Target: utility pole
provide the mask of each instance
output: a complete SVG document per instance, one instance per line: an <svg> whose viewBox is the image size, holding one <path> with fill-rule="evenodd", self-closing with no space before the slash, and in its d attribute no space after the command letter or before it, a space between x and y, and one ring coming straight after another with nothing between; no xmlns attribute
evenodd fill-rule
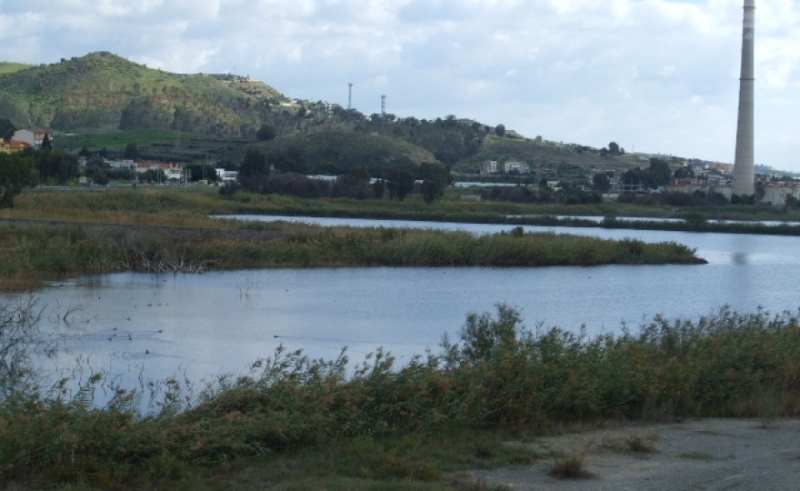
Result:
<svg viewBox="0 0 800 491"><path fill-rule="evenodd" d="M381 112L380 117L379 134L382 135L384 134L384 127L386 116L385 105L386 97L385 95L381 95Z"/></svg>

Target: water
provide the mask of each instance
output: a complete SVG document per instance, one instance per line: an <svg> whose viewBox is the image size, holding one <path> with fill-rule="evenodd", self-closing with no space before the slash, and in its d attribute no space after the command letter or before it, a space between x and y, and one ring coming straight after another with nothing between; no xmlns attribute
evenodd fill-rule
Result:
<svg viewBox="0 0 800 491"><path fill-rule="evenodd" d="M50 361L54 376L84 377L91 371L103 371L123 386L138 386L141 381L179 375L198 381L226 373L244 373L251 362L272 355L279 345L303 350L312 357L335 358L344 346L356 362L382 346L404 363L429 349L436 352L444 333L456 338L468 312L494 312L496 303L505 303L520 310L528 328L558 326L575 331L583 326L589 335L619 331L623 325L634 328L658 315L693 319L713 313L724 305L745 313L761 307L773 312L796 311L800 303L795 283L800 276L799 240L793 237L575 228L524 227L527 231L541 230L614 238L635 237L649 242L674 241L693 247L708 265L623 266L523 268L350 268L286 269L159 275L126 273L78 278L54 284L35 293L45 312L45 329L59 340L58 356ZM411 226L469 230L479 234L508 230L513 226L321 219L309 221L357 226ZM76 358L80 359L83 372L73 372Z"/></svg>

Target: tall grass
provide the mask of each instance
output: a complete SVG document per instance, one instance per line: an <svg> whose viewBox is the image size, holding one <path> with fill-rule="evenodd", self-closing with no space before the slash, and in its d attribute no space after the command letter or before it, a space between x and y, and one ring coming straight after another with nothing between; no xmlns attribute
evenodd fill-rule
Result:
<svg viewBox="0 0 800 491"><path fill-rule="evenodd" d="M464 232L378 228L366 229L345 227L329 228L283 224L255 227L249 224L236 226L242 229L178 227L125 226L103 224L40 224L13 223L0 227L0 288L9 289L19 277L54 279L78 274L122 271L200 271L211 268L220 269L268 267L372 266L533 266L570 265L697 263L703 262L687 247L673 243L650 244L630 239L619 241L547 233L527 234L518 229L512 233L477 236ZM223 222L218 227L231 226Z"/></svg>
<svg viewBox="0 0 800 491"><path fill-rule="evenodd" d="M555 328L527 330L517 310L501 304L495 317L488 313L469 315L456 343L445 340L440 353L415 358L399 367L389 353L379 350L359 364L350 363L344 353L336 360L310 360L299 351L278 350L273 357L255 362L250 375L237 378L224 377L194 398L186 398L178 381L167 381L158 414L142 415L134 411L136 394L120 390L106 409L94 409L87 401L47 398L34 391L17 391L0 403L0 469L7 480L34 475L56 480L120 483L144 466L214 463L366 438L436 433L471 428L547 427L558 423L616 418L636 419L717 416L759 417L757 400L770 396L770 416L800 416L800 320L791 313L774 315L761 311L744 315L725 309L696 321L658 318L635 333L592 337Z"/></svg>

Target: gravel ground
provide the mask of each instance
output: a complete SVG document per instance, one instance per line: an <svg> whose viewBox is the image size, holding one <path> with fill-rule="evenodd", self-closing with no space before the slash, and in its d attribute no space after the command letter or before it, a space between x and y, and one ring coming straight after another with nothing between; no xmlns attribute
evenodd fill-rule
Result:
<svg viewBox="0 0 800 491"><path fill-rule="evenodd" d="M533 444L546 456L558 451L575 452L585 449L585 468L592 476L583 479L559 480L548 474L553 465L552 459L546 457L531 467L472 472L473 477L491 486L502 486L515 490L560 490L569 491L600 490L628 491L737 490L779 491L800 490L800 420L779 420L772 422L737 419L709 419L677 423L595 430L537 439ZM644 451L631 451L630 438L650 447Z"/></svg>

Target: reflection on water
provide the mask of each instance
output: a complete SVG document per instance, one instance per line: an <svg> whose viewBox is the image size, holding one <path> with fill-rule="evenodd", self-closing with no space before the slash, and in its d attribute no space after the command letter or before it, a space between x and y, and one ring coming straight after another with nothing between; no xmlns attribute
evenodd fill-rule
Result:
<svg viewBox="0 0 800 491"><path fill-rule="evenodd" d="M403 362L430 349L436 352L443 333L456 338L468 313L490 311L501 301L520 310L527 326L556 326L576 330L584 325L590 335L619 331L622 325L637 326L657 315L690 318L707 315L726 304L741 312L763 307L773 312L795 311L800 303L795 286L800 273L798 238L677 232L586 229L557 230L612 238L636 237L650 242L671 240L696 248L699 255L709 261L708 265L517 268L338 268L216 272L200 275L174 274L158 275L126 273L79 278L36 292L42 304L46 305L45 326L61 345L57 358L46 361L62 368L57 375L82 377L90 371L102 371L122 386L140 387L149 379L160 379L177 374L198 381L231 372L242 373L253 361L273 355L278 346L304 350L310 357L336 358L345 345L352 360L358 361L381 345ZM444 225L484 233L487 225L447 224ZM526 231L550 229L546 227L525 227ZM83 368L73 372L76 358Z"/></svg>
<svg viewBox="0 0 800 491"><path fill-rule="evenodd" d="M743 265L747 265L748 259L747 253L741 252L734 252L732 255L733 262L737 264Z"/></svg>

